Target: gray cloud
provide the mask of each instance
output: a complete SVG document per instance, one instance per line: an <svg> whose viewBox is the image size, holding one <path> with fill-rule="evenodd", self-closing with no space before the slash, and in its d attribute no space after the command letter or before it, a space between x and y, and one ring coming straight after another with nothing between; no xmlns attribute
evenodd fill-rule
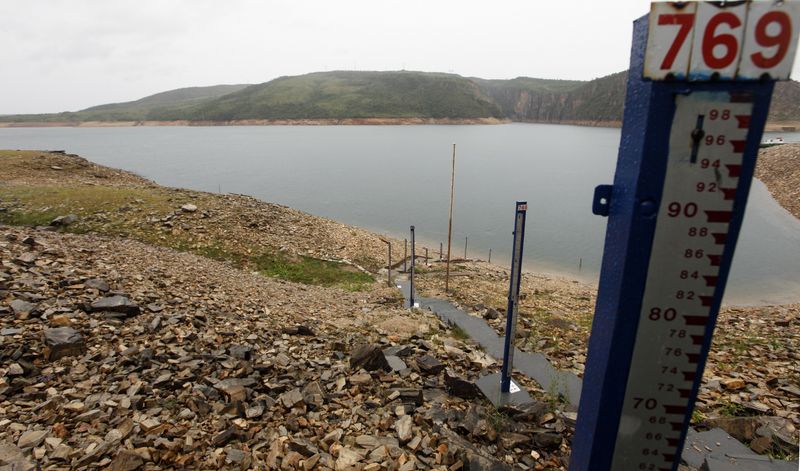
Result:
<svg viewBox="0 0 800 471"><path fill-rule="evenodd" d="M627 0L610 3L585 0L540 2L501 0L490 2L442 0L406 0L402 2L355 0L326 1L294 0L3 0L0 4L0 113L45 112L80 109L101 103L125 101L173 88L222 83L258 83L280 76L335 69L452 71L463 75L490 78L510 78L523 75L550 78L590 79L622 70L627 66L632 21L649 10L648 0ZM799 76L800 64L796 64L794 77Z"/></svg>

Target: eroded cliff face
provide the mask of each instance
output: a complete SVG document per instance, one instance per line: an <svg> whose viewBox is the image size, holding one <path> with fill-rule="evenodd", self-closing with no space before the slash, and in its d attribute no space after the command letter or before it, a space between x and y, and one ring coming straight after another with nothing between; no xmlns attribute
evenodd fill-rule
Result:
<svg viewBox="0 0 800 471"><path fill-rule="evenodd" d="M484 93L498 103L505 115L515 121L555 123L619 123L622 118L626 73L622 72L578 85L572 89L556 91L531 89L522 85L518 86L512 85L501 86L491 83L483 83Z"/></svg>
<svg viewBox="0 0 800 471"><path fill-rule="evenodd" d="M622 122L627 76L627 72L621 72L556 91L526 87L524 84L516 85L513 80L503 83L488 81L480 83L483 92L497 103L505 116L514 121L592 125L617 125ZM800 83L793 81L777 82L768 119L773 123L787 123L800 120L800 109L797 105L800 100Z"/></svg>

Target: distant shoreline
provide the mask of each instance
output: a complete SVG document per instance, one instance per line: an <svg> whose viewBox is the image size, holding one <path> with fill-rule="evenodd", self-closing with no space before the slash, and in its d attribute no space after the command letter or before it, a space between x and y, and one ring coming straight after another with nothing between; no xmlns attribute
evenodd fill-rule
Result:
<svg viewBox="0 0 800 471"><path fill-rule="evenodd" d="M492 118L344 118L338 119L328 118L320 119L256 119L221 121L198 121L186 120L164 121L75 121L31 122L0 122L0 128L41 128L64 127L84 127L88 128L107 127L175 126L193 127L212 126L319 126L390 125L491 125L516 123L569 125L591 127L621 128L622 121L600 121L578 120L548 121L517 121L508 119ZM765 132L800 132L800 121L778 121L766 123Z"/></svg>
<svg viewBox="0 0 800 471"><path fill-rule="evenodd" d="M43 122L0 122L0 128L31 127L127 127L150 126L292 126L296 125L313 126L352 125L455 125L478 124L509 124L511 120L495 118L343 118L339 119L329 118L319 119L252 119L221 121L200 121L186 120L164 121L65 121Z"/></svg>

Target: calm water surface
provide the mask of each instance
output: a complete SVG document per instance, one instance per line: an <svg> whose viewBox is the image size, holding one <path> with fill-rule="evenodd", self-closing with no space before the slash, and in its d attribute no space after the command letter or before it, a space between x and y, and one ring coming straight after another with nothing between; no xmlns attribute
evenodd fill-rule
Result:
<svg viewBox="0 0 800 471"><path fill-rule="evenodd" d="M440 241L446 242L451 150L452 142L458 143L454 219L454 253L463 256L465 237L469 237L468 256L486 259L491 247L493 263L509 263L515 200L529 201L525 254L526 268L536 271L555 272L596 282L601 261L606 219L591 215L591 198L595 185L612 182L620 135L617 129L528 124L488 126L374 126L39 128L0 129L0 148L25 149L64 149L99 163L135 172L164 185L202 190L242 193L402 238L411 224L416 226L418 239L437 251ZM773 200L762 183L755 181L727 292L726 303L800 302L800 223ZM800 133L777 133L789 142L800 141Z"/></svg>

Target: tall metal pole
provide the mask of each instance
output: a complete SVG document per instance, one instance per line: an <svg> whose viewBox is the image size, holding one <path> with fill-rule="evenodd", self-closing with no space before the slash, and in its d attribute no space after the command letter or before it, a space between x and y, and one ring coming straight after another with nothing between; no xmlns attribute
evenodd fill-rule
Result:
<svg viewBox="0 0 800 471"><path fill-rule="evenodd" d="M428 262L428 248L425 248L425 263L427 266Z"/></svg>
<svg viewBox="0 0 800 471"><path fill-rule="evenodd" d="M441 261L443 258L443 244L441 241L440 243L439 260Z"/></svg>
<svg viewBox="0 0 800 471"><path fill-rule="evenodd" d="M467 258L467 251L468 241L468 237L469 236L465 237L465 241L464 256L465 261Z"/></svg>
<svg viewBox="0 0 800 471"><path fill-rule="evenodd" d="M448 248L446 264L445 292L449 292L449 283L450 265L451 251L452 229L453 199L454 201L454 179L455 171L456 149L456 143L453 144L452 159L451 186L449 215L448 232Z"/></svg>
<svg viewBox="0 0 800 471"><path fill-rule="evenodd" d="M390 288L392 285L391 277L392 255L392 248L391 243L389 240L381 238L381 241L387 244L388 250L388 256L387 279L387 284Z"/></svg>
<svg viewBox="0 0 800 471"><path fill-rule="evenodd" d="M415 230L414 225L410 226L411 246L411 262L410 283L409 308L413 309L415 304L414 295L414 288L415 248Z"/></svg>
<svg viewBox="0 0 800 471"><path fill-rule="evenodd" d="M408 256L407 252L408 248L408 243L407 239L404 239L404 251L403 270L405 272L407 272L407 260Z"/></svg>
<svg viewBox="0 0 800 471"><path fill-rule="evenodd" d="M488 263L492 263L491 262L492 249L490 247L489 252L488 259Z"/></svg>
<svg viewBox="0 0 800 471"><path fill-rule="evenodd" d="M514 342L517 320L520 288L525 224L527 207L527 202L517 202L516 206L514 236L510 283L508 297L506 331L504 347L504 359L501 374L501 393L509 393L513 368Z"/></svg>

